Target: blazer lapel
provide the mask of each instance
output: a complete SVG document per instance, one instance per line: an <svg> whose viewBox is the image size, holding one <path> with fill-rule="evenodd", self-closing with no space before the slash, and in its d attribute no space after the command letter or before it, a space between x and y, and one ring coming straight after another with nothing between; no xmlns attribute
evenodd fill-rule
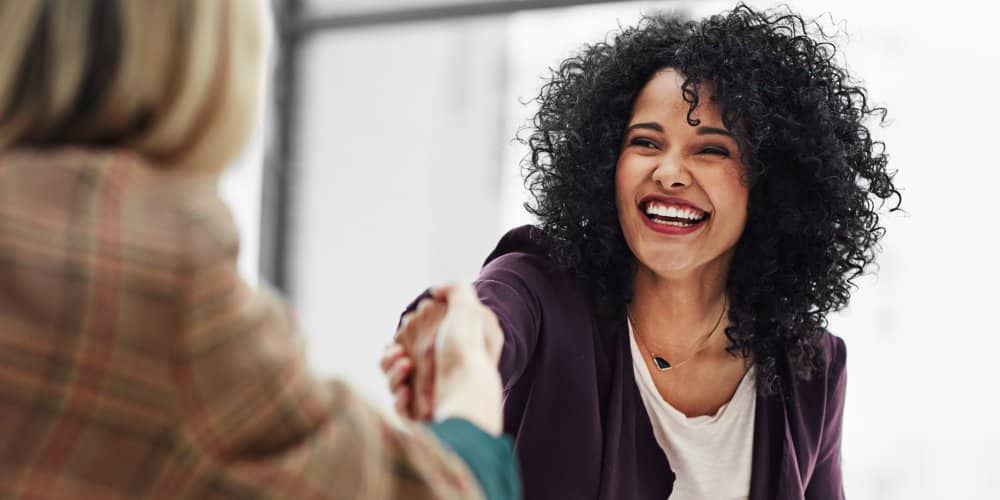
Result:
<svg viewBox="0 0 1000 500"><path fill-rule="evenodd" d="M605 424L604 459L599 499L658 499L667 497L671 492L675 476L653 433L652 426L635 382L627 326L623 319L620 325L616 325L611 339L615 344L611 392L607 406L608 410Z"/></svg>
<svg viewBox="0 0 1000 500"><path fill-rule="evenodd" d="M753 461L751 475L750 500L774 500L782 498L782 479L788 444L787 435L787 417L780 397L767 397L757 394L753 444Z"/></svg>

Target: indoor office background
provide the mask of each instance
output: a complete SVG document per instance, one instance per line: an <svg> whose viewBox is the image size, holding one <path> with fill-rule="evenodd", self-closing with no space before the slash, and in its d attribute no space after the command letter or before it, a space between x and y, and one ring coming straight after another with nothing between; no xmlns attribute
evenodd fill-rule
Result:
<svg viewBox="0 0 1000 500"><path fill-rule="evenodd" d="M392 335L401 308L431 283L473 279L482 260L505 230L531 221L520 206L525 199L517 164L526 151L512 139L534 109L522 103L534 96L549 66L652 9L680 10L699 17L731 7L733 2L705 1L626 2L385 0L275 0L279 39L267 115L250 148L224 178L223 194L233 207L242 235L241 269L250 280L274 282L292 298L308 341L310 363L320 375L345 377L370 399L389 409L390 398L376 361ZM906 210L882 217L887 230L879 274L862 279L849 309L830 319L830 330L847 340L849 380L843 449L846 490L851 499L987 499L1000 492L996 358L1000 355L999 329L987 318L996 309L1000 226L993 205L1000 182L997 117L998 46L991 3L953 1L926 8L900 1L790 1L795 9L841 32L839 57L865 82L875 103L889 108L889 125L874 132L887 143Z"/></svg>

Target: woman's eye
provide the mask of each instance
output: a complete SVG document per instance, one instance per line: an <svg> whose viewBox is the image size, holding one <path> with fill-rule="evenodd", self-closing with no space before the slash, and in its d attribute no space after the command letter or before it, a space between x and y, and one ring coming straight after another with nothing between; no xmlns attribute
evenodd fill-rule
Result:
<svg viewBox="0 0 1000 500"><path fill-rule="evenodd" d="M719 147L707 147L702 149L699 153L702 154L716 155L718 156L727 158L730 157L730 153L727 149Z"/></svg>
<svg viewBox="0 0 1000 500"><path fill-rule="evenodd" d="M642 138L635 138L630 141L631 145L639 146L645 148L654 148L652 149L658 148L655 142L648 139Z"/></svg>

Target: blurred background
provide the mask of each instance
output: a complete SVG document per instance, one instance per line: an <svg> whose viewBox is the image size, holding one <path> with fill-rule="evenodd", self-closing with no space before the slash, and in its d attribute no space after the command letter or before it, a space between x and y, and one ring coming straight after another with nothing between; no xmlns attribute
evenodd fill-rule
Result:
<svg viewBox="0 0 1000 500"><path fill-rule="evenodd" d="M268 109L251 145L224 178L222 193L235 212L242 238L241 271L252 282L267 282L287 293L299 312L313 367L322 375L345 377L375 403L389 409L390 398L376 361L390 339L401 308L430 284L474 278L484 257L508 228L532 222L521 206L525 198L518 165L526 150L512 140L534 109L530 104L550 66L651 10L677 10L699 18L733 7L733 2L684 0L659 2L392 0L274 0L277 37ZM998 47L992 3L955 1L917 8L912 3L863 0L789 1L795 10L837 31L840 60L866 85L875 104L888 107L888 126L873 130L887 144L906 211L883 216L887 230L878 274L862 279L849 309L830 318L830 330L847 340L849 377L843 455L847 495L853 499L986 499L1000 496L997 362L1000 330L987 319L996 306L1000 241L992 204L1000 182L997 116Z"/></svg>

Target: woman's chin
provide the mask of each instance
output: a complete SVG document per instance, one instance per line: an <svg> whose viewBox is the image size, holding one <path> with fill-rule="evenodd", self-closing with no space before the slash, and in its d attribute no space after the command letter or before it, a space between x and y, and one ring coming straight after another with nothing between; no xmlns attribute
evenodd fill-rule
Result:
<svg viewBox="0 0 1000 500"><path fill-rule="evenodd" d="M680 277L691 274L699 268L698 261L690 256L665 256L661 255L650 259L639 259L641 269L663 278L673 278Z"/></svg>

